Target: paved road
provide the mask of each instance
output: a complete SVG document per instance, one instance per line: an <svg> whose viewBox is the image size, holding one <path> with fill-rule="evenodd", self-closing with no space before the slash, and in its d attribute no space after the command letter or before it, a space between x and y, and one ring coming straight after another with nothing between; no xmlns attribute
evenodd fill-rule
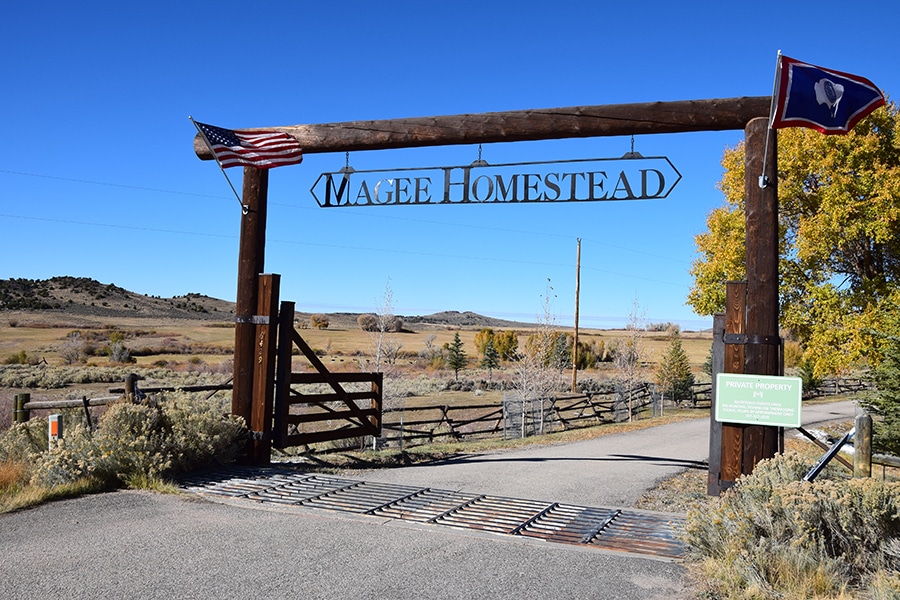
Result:
<svg viewBox="0 0 900 600"><path fill-rule="evenodd" d="M465 598L673 599L688 597L683 587L683 568L676 563L504 536L457 531L388 520L293 508L262 510L183 497L126 491L58 502L0 517L0 598L335 598L367 597L384 599ZM417 485L598 505L627 505L647 483L703 461L708 453L704 419L585 442L468 459L445 465L366 473L366 477L414 479ZM852 407L832 404L821 418L806 412L810 420L838 418L830 412L853 415Z"/></svg>
<svg viewBox="0 0 900 600"><path fill-rule="evenodd" d="M623 434L611 435L574 443L530 448L516 451L474 456L421 466L390 470L363 471L354 476L360 479L540 500L563 502L592 506L631 507L646 490L653 488L660 481L690 468L706 469L706 461L709 455L709 419L697 419ZM805 426L838 418L852 419L856 408L851 401L803 407L803 422Z"/></svg>

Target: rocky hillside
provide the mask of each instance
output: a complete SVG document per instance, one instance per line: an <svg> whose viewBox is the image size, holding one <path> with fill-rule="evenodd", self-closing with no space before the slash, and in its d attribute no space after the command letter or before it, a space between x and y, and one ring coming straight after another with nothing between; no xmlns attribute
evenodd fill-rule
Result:
<svg viewBox="0 0 900 600"><path fill-rule="evenodd" d="M0 314L17 315L40 315L47 317L94 319L144 318L157 319L183 319L233 322L235 303L193 293L167 298L137 294L111 283L105 284L89 278L62 276L45 280L17 279L0 280ZM527 324L496 319L471 312L445 311L425 316L402 316L403 321L408 325L444 327L506 327L527 327ZM359 313L329 313L330 320L336 325L355 329ZM309 319L309 314L297 312L297 319Z"/></svg>
<svg viewBox="0 0 900 600"><path fill-rule="evenodd" d="M112 318L175 318L209 320L224 320L232 318L234 311L233 303L198 294L189 294L167 298L137 294L112 284L104 284L89 278L64 276L44 280L18 279L0 280L0 311L11 311L61 313L74 316L88 316Z"/></svg>
<svg viewBox="0 0 900 600"><path fill-rule="evenodd" d="M462 312L454 311L443 311L432 315L420 316L404 317L404 321L411 324L418 323L425 323L455 327L470 327L513 328L528 325L518 322L514 322L485 316L469 311Z"/></svg>

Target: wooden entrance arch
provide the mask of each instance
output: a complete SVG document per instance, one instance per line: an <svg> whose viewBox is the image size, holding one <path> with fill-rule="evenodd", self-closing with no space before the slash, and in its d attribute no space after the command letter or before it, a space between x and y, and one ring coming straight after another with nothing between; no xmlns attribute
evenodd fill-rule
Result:
<svg viewBox="0 0 900 600"><path fill-rule="evenodd" d="M734 130L745 129L746 250L747 284L737 300L732 292L728 302L733 309L732 330L725 333L744 336L731 339L724 367L725 372L779 375L778 345L778 311L777 162L774 141L765 144L771 100L770 96L576 107L274 127L298 139L306 154L434 146L663 133ZM254 366L257 344L254 319L259 299L259 275L265 272L264 265L268 171L245 166L242 195L246 211L242 218L237 292L234 381L232 412L250 422L255 407L265 402L264 394L254 390ZM749 473L760 459L773 456L777 449L778 429L771 427L719 424L711 420L710 494L728 487L740 474ZM197 157L210 161L214 157L199 134L193 139ZM257 444L252 452L252 462L268 462L267 444ZM771 184L762 189L758 184L759 175L765 175ZM269 421L268 413L257 408L257 414ZM258 430L265 439L265 430Z"/></svg>

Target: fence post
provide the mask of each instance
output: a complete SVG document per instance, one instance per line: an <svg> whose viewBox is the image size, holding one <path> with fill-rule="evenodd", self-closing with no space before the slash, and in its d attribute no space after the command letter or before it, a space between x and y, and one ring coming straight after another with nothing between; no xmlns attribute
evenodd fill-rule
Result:
<svg viewBox="0 0 900 600"><path fill-rule="evenodd" d="M872 417L864 413L856 416L855 421L854 447L853 462L853 478L867 477L871 477L872 447Z"/></svg>
<svg viewBox="0 0 900 600"><path fill-rule="evenodd" d="M30 410L25 409L25 405L30 401L30 393L16 394L14 400L14 413L13 415L15 423L23 423L28 421L30 417Z"/></svg>

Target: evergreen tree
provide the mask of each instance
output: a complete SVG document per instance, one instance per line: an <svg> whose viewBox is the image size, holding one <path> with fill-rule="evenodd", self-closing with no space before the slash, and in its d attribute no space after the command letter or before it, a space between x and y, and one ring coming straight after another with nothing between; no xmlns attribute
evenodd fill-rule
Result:
<svg viewBox="0 0 900 600"><path fill-rule="evenodd" d="M900 456L900 336L893 334L882 334L880 347L882 360L871 372L871 378L876 389L862 401L863 407L877 417L873 425L873 450ZM895 315L894 332L900 324Z"/></svg>
<svg viewBox="0 0 900 600"><path fill-rule="evenodd" d="M656 380L661 392L674 400L678 404L682 400L690 397L694 378L691 372L689 359L683 347L680 335L676 332L672 336L669 346L658 364L656 372Z"/></svg>
<svg viewBox="0 0 900 600"><path fill-rule="evenodd" d="M454 369L455 377L458 381L458 376L459 370L465 367L468 361L463 345L458 332L457 332L452 343L448 345L448 358L447 362L450 368Z"/></svg>
<svg viewBox="0 0 900 600"><path fill-rule="evenodd" d="M489 380L492 380L492 370L500 367L500 356L496 349L492 338L489 338L484 348L483 353L483 357L481 362L481 366L488 369L489 375Z"/></svg>

